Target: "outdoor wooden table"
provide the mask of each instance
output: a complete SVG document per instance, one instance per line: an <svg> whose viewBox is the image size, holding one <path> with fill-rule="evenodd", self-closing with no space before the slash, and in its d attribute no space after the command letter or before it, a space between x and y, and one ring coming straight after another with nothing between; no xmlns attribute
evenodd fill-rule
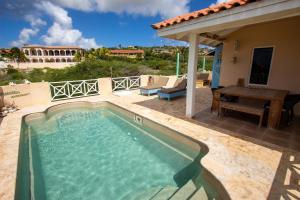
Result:
<svg viewBox="0 0 300 200"><path fill-rule="evenodd" d="M282 108L284 101L285 98L288 93L289 92L285 90L281 90L262 88L254 88L242 87L234 86L230 86L228 87L222 88L215 91L214 93L212 105L212 110L214 111L218 109L219 107L219 103L221 95L221 94L246 98L253 99L269 101L271 102L269 111L268 122L268 127L271 128L276 128L279 126L281 115Z"/></svg>

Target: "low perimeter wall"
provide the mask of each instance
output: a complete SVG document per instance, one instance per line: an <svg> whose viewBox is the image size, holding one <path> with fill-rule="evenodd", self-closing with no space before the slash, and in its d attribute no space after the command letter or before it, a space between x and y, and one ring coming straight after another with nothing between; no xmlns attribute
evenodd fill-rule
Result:
<svg viewBox="0 0 300 200"><path fill-rule="evenodd" d="M13 104L17 106L19 108L41 104L46 104L51 102L52 100L50 88L50 84L47 82L36 82L38 83L21 84L2 86L0 88L0 107L1 107ZM101 95L108 95L112 93L112 89L111 78L100 78L98 79L99 89Z"/></svg>
<svg viewBox="0 0 300 200"><path fill-rule="evenodd" d="M74 62L56 62L58 63L52 62L54 63L18 63L20 64L14 63L6 63L6 65L10 65L14 67L16 69L31 69L38 68L42 69L47 67L50 68L56 69L60 69L73 66L78 63Z"/></svg>
<svg viewBox="0 0 300 200"><path fill-rule="evenodd" d="M0 108L9 105L13 104L20 108L41 104L46 104L51 102L52 100L50 88L50 83L46 82L36 82L38 83L21 84L2 86L0 88ZM113 90L112 85L112 78L98 78L99 93L102 95L108 95L112 94ZM143 86L147 85L148 81L149 75L140 75L140 85ZM169 80L168 85L171 86L176 82L176 76L169 76ZM151 75L152 77L156 77L156 75Z"/></svg>
<svg viewBox="0 0 300 200"><path fill-rule="evenodd" d="M0 87L0 105L2 108L5 104L6 105L14 104L20 108L37 104L41 104L48 103L51 101L51 97L49 83L45 82L38 82L40 83L21 84L5 86Z"/></svg>

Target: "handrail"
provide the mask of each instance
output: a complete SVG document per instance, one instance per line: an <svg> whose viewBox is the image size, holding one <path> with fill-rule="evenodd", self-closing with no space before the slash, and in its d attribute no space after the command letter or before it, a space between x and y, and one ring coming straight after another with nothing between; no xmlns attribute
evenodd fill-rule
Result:
<svg viewBox="0 0 300 200"><path fill-rule="evenodd" d="M76 80L68 81L64 81L50 82L51 83L56 83L69 82L74 82L87 81L95 81L99 79L88 79L86 80Z"/></svg>

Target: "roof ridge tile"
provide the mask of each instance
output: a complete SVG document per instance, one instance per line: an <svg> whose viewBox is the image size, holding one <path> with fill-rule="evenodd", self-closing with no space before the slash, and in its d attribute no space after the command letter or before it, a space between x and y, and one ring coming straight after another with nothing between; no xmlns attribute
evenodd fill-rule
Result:
<svg viewBox="0 0 300 200"><path fill-rule="evenodd" d="M230 0L230 1L212 5L210 7L195 11L188 13L183 14L154 24L152 24L152 28L156 29L160 29L166 27L176 24L195 19L200 17L205 16L212 14L218 13L228 9L234 8L238 6L242 6L253 2L262 1L260 0Z"/></svg>

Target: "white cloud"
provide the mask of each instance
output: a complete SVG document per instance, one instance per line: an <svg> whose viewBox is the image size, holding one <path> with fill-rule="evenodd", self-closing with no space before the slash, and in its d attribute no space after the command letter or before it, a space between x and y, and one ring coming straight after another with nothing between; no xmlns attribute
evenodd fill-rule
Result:
<svg viewBox="0 0 300 200"><path fill-rule="evenodd" d="M68 16L68 12L62 8L58 6L53 4L54 3L42 1L41 3L37 4L36 3L36 7L40 10L44 12L50 16L53 17L54 21L62 25L67 26L71 26L72 24L72 18Z"/></svg>
<svg viewBox="0 0 300 200"><path fill-rule="evenodd" d="M229 1L231 0L229 0L217 0L216 4L217 3L223 3Z"/></svg>
<svg viewBox="0 0 300 200"><path fill-rule="evenodd" d="M83 48L89 49L90 48L97 48L98 46L94 38L87 38L83 37L82 32L77 29L73 29L72 23L72 19L68 14L68 12L64 9L60 7L49 2L42 2L39 4L37 4L37 8L42 11L43 11L53 18L53 25L48 29L47 34L42 36L42 40L48 45L77 45Z"/></svg>
<svg viewBox="0 0 300 200"><path fill-rule="evenodd" d="M214 5L221 3L227 2L231 0L217 0L216 3L211 4L211 6Z"/></svg>
<svg viewBox="0 0 300 200"><path fill-rule="evenodd" d="M86 11L92 11L94 10L94 6L95 2L94 0L52 0L53 3L61 6L65 8L69 8L77 10Z"/></svg>
<svg viewBox="0 0 300 200"><path fill-rule="evenodd" d="M120 0L109 0L111 1L103 0L95 0L96 4L96 10L100 12L105 12L124 13L136 15L150 16L154 16L159 15L163 18L168 18L172 17L188 12L189 10L188 6L189 0L150 0L152 1L146 0L126 0L128 1Z"/></svg>
<svg viewBox="0 0 300 200"><path fill-rule="evenodd" d="M12 2L8 0L5 0L5 9L11 13L15 13L16 16L25 15L25 20L30 22L31 28L26 28L22 29L17 40L11 43L14 45L20 46L30 41L31 37L38 35L40 26L46 25L46 22L42 20L39 16L46 14L53 18L53 25L48 29L47 34L42 36L42 40L47 44L52 45L52 44L69 45L78 45L84 48L94 48L98 46L94 38L85 38L79 29L73 29L72 19L68 14L66 8L88 12L94 12L105 13L109 12L118 14L122 14L146 16L160 16L165 19L189 12L188 3L192 0L83 0L23 0L16 0Z"/></svg>
<svg viewBox="0 0 300 200"><path fill-rule="evenodd" d="M29 22L31 26L31 28L23 28L20 32L18 38L18 40L12 42L11 45L19 47L29 42L31 38L32 37L37 35L39 31L39 27L46 25L46 22L39 18L31 15L26 15L25 18L25 20Z"/></svg>
<svg viewBox="0 0 300 200"><path fill-rule="evenodd" d="M87 0L83 1L79 0L51 0L62 7L85 11L96 11L101 13L110 12L119 14L123 13L135 15L150 16L154 16L158 15L164 18L168 18L176 16L185 13L189 12L188 4L191 0Z"/></svg>
<svg viewBox="0 0 300 200"><path fill-rule="evenodd" d="M26 21L30 22L31 27L38 27L43 26L47 24L45 20L44 22L41 18L31 15L26 15L25 18Z"/></svg>
<svg viewBox="0 0 300 200"><path fill-rule="evenodd" d="M18 37L18 40L12 42L11 45L14 46L19 47L27 43L28 43L28 42L32 36L34 36L38 33L38 29L23 28L20 33Z"/></svg>

